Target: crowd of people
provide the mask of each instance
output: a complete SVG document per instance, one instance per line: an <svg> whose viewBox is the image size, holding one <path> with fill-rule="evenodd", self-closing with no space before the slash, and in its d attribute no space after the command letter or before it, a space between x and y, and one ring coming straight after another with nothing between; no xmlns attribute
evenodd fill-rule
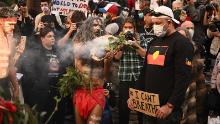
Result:
<svg viewBox="0 0 220 124"><path fill-rule="evenodd" d="M207 124L209 114L220 116L220 77L219 79L220 57L219 51L220 45L220 1L216 0L165 0L161 1L155 0L129 0L115 2L102 0L98 1L93 0L89 0L88 14L78 10L71 11L68 15L57 15L51 13L52 2L49 0L41 0L40 5L41 11L36 15L31 14L27 6L26 1L21 0L9 7L5 4L0 2L0 86L3 90L0 96L7 100L14 100L23 98L24 103L31 107L35 106L38 112L47 112L40 120L40 123L60 124L64 124L68 118L71 123L82 124L110 124L115 123L124 124L128 124L130 119L130 111L134 111L134 103L129 97L129 88L133 88L151 93L158 94L159 98L160 106L153 117L136 111L137 120L139 124ZM73 67L81 74L84 85L76 89L71 95L61 99L57 110L51 119L47 122L49 117L54 111L56 104L55 96L60 96L58 85L59 81L66 72L67 67ZM110 38L123 40L123 43L119 44L113 49L101 48L110 44ZM111 108L118 108L118 121L113 121ZM215 94L214 100L210 97Z"/></svg>

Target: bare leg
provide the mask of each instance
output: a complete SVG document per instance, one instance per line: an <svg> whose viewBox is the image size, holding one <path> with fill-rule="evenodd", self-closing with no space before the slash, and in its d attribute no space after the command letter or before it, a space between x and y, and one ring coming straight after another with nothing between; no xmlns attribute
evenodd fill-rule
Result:
<svg viewBox="0 0 220 124"><path fill-rule="evenodd" d="M100 105L96 105L90 114L87 121L87 124L100 124L102 116L102 111L103 113L102 108Z"/></svg>
<svg viewBox="0 0 220 124"><path fill-rule="evenodd" d="M85 124L85 120L83 120L83 119L80 115L78 111L76 105L75 107L75 116L76 124Z"/></svg>

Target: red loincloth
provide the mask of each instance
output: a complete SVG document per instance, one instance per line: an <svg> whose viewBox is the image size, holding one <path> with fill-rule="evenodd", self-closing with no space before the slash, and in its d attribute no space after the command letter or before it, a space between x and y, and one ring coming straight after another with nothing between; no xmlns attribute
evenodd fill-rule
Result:
<svg viewBox="0 0 220 124"><path fill-rule="evenodd" d="M101 87L97 88L94 88L91 93L89 89L77 89L73 97L73 102L75 105L79 113L82 118L87 119L87 118L93 109L98 103L102 108L104 111L105 103L104 89Z"/></svg>

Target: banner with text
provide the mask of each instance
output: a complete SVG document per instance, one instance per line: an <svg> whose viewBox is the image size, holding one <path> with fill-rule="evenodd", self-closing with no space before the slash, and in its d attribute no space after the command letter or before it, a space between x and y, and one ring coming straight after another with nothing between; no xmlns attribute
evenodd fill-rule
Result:
<svg viewBox="0 0 220 124"><path fill-rule="evenodd" d="M52 10L52 14L55 14L66 15L70 12L74 10L78 10L82 11L86 14L87 14L88 2L88 0L53 0Z"/></svg>
<svg viewBox="0 0 220 124"><path fill-rule="evenodd" d="M138 111L150 116L156 117L156 112L158 108L159 110L160 105L159 100L159 96L158 94L150 93L138 90L131 88L129 88L129 96L131 99L132 103L134 106L134 110Z"/></svg>

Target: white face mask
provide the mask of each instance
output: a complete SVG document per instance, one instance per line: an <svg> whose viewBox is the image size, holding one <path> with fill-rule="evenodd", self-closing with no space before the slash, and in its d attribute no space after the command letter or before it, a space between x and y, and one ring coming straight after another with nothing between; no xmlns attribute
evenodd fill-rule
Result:
<svg viewBox="0 0 220 124"><path fill-rule="evenodd" d="M130 12L124 11L122 11L122 15L125 17L128 17L129 13Z"/></svg>
<svg viewBox="0 0 220 124"><path fill-rule="evenodd" d="M194 30L192 29L190 29L188 30L191 37L192 38L194 34Z"/></svg>
<svg viewBox="0 0 220 124"><path fill-rule="evenodd" d="M49 7L43 6L45 7L41 7L41 9L44 13L49 12Z"/></svg>
<svg viewBox="0 0 220 124"><path fill-rule="evenodd" d="M134 30L132 29L126 29L122 32L127 33L129 31L133 34L134 34Z"/></svg>
<svg viewBox="0 0 220 124"><path fill-rule="evenodd" d="M154 24L153 27L154 34L158 37L164 37L166 34L166 30L164 30L164 24L163 26Z"/></svg>

